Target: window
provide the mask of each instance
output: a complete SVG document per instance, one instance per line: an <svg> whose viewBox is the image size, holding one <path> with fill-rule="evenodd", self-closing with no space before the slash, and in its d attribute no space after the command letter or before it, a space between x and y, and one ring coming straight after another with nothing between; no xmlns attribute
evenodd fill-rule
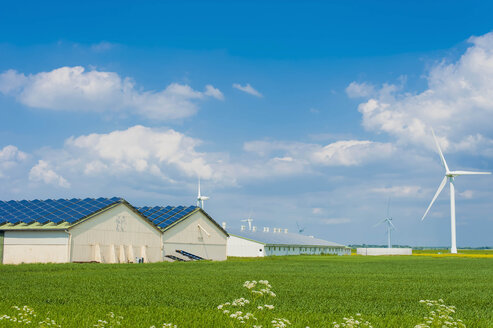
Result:
<svg viewBox="0 0 493 328"><path fill-rule="evenodd" d="M262 252L262 249L259 249L259 252Z"/></svg>

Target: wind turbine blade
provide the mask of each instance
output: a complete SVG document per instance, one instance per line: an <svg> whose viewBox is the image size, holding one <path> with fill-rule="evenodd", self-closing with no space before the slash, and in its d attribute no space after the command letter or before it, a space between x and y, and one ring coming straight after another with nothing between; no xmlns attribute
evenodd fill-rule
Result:
<svg viewBox="0 0 493 328"><path fill-rule="evenodd" d="M396 229L392 222L390 221L388 221L391 226L393 230L397 230Z"/></svg>
<svg viewBox="0 0 493 328"><path fill-rule="evenodd" d="M446 162L440 147L437 139L434 133L433 129L432 128L432 132L434 139L436 145L441 159L442 163L448 173L449 169Z"/></svg>
<svg viewBox="0 0 493 328"><path fill-rule="evenodd" d="M378 223L373 226L374 227L376 227L386 221L388 219L384 219L378 222Z"/></svg>
<svg viewBox="0 0 493 328"><path fill-rule="evenodd" d="M482 175L491 174L491 172L481 172L463 171L453 171L449 173L455 175Z"/></svg>
<svg viewBox="0 0 493 328"><path fill-rule="evenodd" d="M447 177L445 176L442 181L438 189L433 198L426 211L421 220L423 221L430 209L436 199L444 187L447 181Z"/></svg>

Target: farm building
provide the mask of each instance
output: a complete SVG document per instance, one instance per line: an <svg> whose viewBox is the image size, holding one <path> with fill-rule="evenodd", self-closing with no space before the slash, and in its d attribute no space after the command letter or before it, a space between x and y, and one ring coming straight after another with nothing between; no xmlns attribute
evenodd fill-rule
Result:
<svg viewBox="0 0 493 328"><path fill-rule="evenodd" d="M204 211L197 206L134 207L122 198L87 198L66 200L0 201L0 263L10 264L27 263L101 262L106 263L155 262L167 260L203 259L226 260L226 246L228 234Z"/></svg>
<svg viewBox="0 0 493 328"><path fill-rule="evenodd" d="M350 248L343 245L316 238L299 234L291 233L286 229L274 228L271 230L265 226L262 231L257 230L255 226L250 229L245 229L243 226L239 229L228 229L229 235L227 247L227 255L238 257L259 257L276 255L325 254L350 255L351 251Z"/></svg>

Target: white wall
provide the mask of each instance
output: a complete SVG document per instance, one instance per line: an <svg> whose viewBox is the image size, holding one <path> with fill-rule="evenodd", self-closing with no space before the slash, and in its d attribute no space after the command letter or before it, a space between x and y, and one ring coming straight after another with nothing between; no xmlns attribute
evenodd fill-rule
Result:
<svg viewBox="0 0 493 328"><path fill-rule="evenodd" d="M87 220L69 229L71 236L71 262L83 262L100 261L106 263L122 263L133 262L136 257L140 257L142 248L145 248L146 262L157 262L163 260L162 253L161 232L148 222L130 209L124 204L120 204ZM121 255L120 249L123 245L123 251ZM97 248L99 248L99 258L97 252ZM134 256L130 256L132 252Z"/></svg>
<svg viewBox="0 0 493 328"><path fill-rule="evenodd" d="M230 235L227 241L227 256L236 257L261 257L265 256L264 245L260 243L256 242Z"/></svg>
<svg viewBox="0 0 493 328"><path fill-rule="evenodd" d="M3 264L34 263L62 263L68 261L68 233L61 231L5 231L4 240L4 247Z"/></svg>
<svg viewBox="0 0 493 328"><path fill-rule="evenodd" d="M357 248L357 255L366 255L370 256L387 255L412 255L412 248Z"/></svg>
<svg viewBox="0 0 493 328"><path fill-rule="evenodd" d="M183 256L176 254L177 249L186 251L193 254L197 255L206 259L217 260L222 261L227 259L226 252L227 236L223 231L206 217L200 210L163 233L164 255L173 255L184 258ZM202 230L199 225L207 231L209 235Z"/></svg>
<svg viewBox="0 0 493 328"><path fill-rule="evenodd" d="M351 249L343 247L327 246L265 246L265 255L268 256L272 255L276 256L293 255L321 255L325 254L340 255L350 255Z"/></svg>
<svg viewBox="0 0 493 328"><path fill-rule="evenodd" d="M274 256L297 255L305 254L310 255L332 254L337 255L350 255L351 250L345 247L323 246L300 246L288 245L280 246L264 245L258 242L235 236L230 236L228 239L228 247L227 254L228 256L243 257L253 257Z"/></svg>

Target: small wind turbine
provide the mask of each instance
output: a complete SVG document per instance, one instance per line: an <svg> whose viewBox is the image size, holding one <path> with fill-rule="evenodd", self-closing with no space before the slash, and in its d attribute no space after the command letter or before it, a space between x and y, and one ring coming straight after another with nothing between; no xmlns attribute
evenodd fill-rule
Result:
<svg viewBox="0 0 493 328"><path fill-rule="evenodd" d="M300 234L304 232L305 228L305 227L298 224L298 222L296 222L297 227L298 229L298 233Z"/></svg>
<svg viewBox="0 0 493 328"><path fill-rule="evenodd" d="M460 171L450 171L448 167L437 140L433 130L432 132L435 142L437 148L443 165L445 169L445 175L439 187L426 211L423 216L421 220L424 220L428 212L436 199L440 193L443 189L448 179L449 180L450 188L450 198L451 220L451 253L455 254L457 253L456 240L456 226L455 203L455 190L454 183L455 177L462 175L472 175L487 174L491 174L491 172L482 172Z"/></svg>
<svg viewBox="0 0 493 328"><path fill-rule="evenodd" d="M197 202L197 206L200 206L203 210L204 208L204 200L208 200L209 198L209 197L201 195L200 186L200 179L199 177L198 184L198 191Z"/></svg>
<svg viewBox="0 0 493 328"><path fill-rule="evenodd" d="M248 222L249 230L250 231L252 230L252 226L253 218L250 216L252 216L251 213L251 211L247 219L242 219L241 222Z"/></svg>
<svg viewBox="0 0 493 328"><path fill-rule="evenodd" d="M381 223L386 222L387 224L388 245L388 248L392 248L391 239L391 231L396 229L395 228L395 227L391 221L392 221L392 219L389 213L390 205L390 199L389 197L387 209L387 214L386 218L375 225L376 226L380 225Z"/></svg>

